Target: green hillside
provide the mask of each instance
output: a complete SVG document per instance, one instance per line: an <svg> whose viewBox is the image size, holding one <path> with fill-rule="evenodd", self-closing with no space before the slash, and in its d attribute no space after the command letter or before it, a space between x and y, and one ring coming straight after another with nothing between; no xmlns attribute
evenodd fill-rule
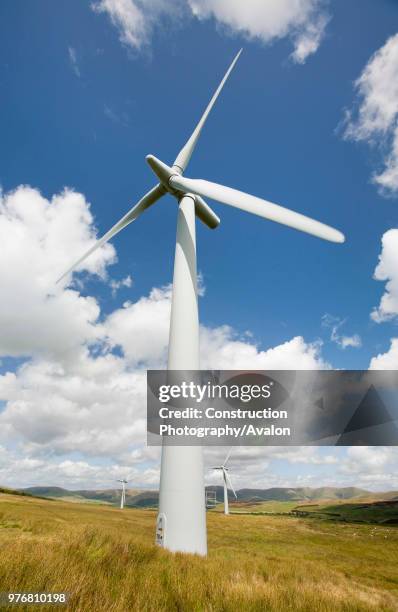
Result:
<svg viewBox="0 0 398 612"><path fill-rule="evenodd" d="M241 489L237 491L238 502L260 502L264 501L285 502L300 502L320 500L348 500L356 498L367 499L392 499L398 496L398 492L391 492L375 494L363 489L353 487L339 488L333 487L311 488L306 487L302 488L280 488L258 489ZM117 506L120 502L120 488L101 490L77 490L73 491L58 487L46 486L27 487L23 491L31 495L73 501L109 504ZM158 491L150 490L126 489L126 505L133 507L156 507L158 503ZM215 491L218 500L223 501L223 486L210 486L206 489ZM233 503L235 499L230 490L229 497Z"/></svg>
<svg viewBox="0 0 398 612"><path fill-rule="evenodd" d="M305 487L301 488L280 488L258 489L240 489L238 492L238 499L243 501L248 500L253 500L298 501L330 499L351 499L357 497L373 495L368 491L354 487L343 487L345 488L330 487L314 488Z"/></svg>
<svg viewBox="0 0 398 612"><path fill-rule="evenodd" d="M380 501L353 503L341 502L337 504L330 504L330 502L322 504L309 504L296 506L292 511L294 515L309 517L349 522L376 523L387 525L398 525L398 500L385 500Z"/></svg>
<svg viewBox="0 0 398 612"><path fill-rule="evenodd" d="M120 488L101 490L70 490L59 487L47 486L37 486L28 488L21 490L25 493L31 495L54 499L61 499L67 501L79 501L83 503L96 503L109 504L117 506L120 504ZM153 507L157 505L158 501L158 492L156 491L133 489L126 489L126 505L133 507Z"/></svg>

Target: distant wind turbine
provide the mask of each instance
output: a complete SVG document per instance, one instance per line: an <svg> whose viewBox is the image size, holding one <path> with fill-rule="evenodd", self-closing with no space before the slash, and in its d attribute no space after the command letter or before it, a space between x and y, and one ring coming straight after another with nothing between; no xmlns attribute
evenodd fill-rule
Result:
<svg viewBox="0 0 398 612"><path fill-rule="evenodd" d="M128 482L127 480L123 479L118 479L118 483L119 481L122 485L121 498L120 509L123 509L125 504L126 499L125 494L125 486Z"/></svg>
<svg viewBox="0 0 398 612"><path fill-rule="evenodd" d="M226 467L226 465L230 456L232 448L231 448L226 457L226 458L221 466L216 466L211 469L218 470L222 472L223 483L224 493L224 514L229 516L229 510L228 489L228 484L237 500L237 495L233 487L229 474L228 475L229 468Z"/></svg>
<svg viewBox="0 0 398 612"><path fill-rule="evenodd" d="M80 266L88 256L108 241L167 193L171 194L178 202L178 214L169 343L168 370L199 370L199 327L197 291L195 215L206 225L213 229L219 225L220 219L202 198L207 197L222 203L336 243L344 242L344 235L335 229L296 212L237 190L204 180L184 178L183 174L186 169L206 120L240 55L241 51L236 56L193 132L171 167L149 154L146 160L160 181L135 206L62 275L59 280ZM202 448L198 446L181 446L163 445L162 450L159 505L156 533L156 543L170 550L207 555L205 494ZM179 98L183 97L189 84L178 82ZM171 117L165 117L165 124L173 131L173 123ZM251 155L250 160L254 165L257 159Z"/></svg>

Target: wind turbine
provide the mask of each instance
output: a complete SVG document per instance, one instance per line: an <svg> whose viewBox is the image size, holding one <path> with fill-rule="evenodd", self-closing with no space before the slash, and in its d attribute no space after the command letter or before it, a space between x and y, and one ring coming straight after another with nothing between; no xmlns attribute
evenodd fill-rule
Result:
<svg viewBox="0 0 398 612"><path fill-rule="evenodd" d="M229 469L226 466L227 463L232 450L231 448L226 457L226 458L221 466L216 466L211 469L222 471L224 494L224 514L229 516L228 484L236 498L237 500L237 495L233 487L230 477L228 473Z"/></svg>
<svg viewBox="0 0 398 612"><path fill-rule="evenodd" d="M118 479L118 483L119 481L122 485L121 498L120 509L123 509L125 504L126 499L125 494L125 486L128 482L127 480L123 479Z"/></svg>
<svg viewBox="0 0 398 612"><path fill-rule="evenodd" d="M192 134L170 167L150 154L145 158L160 181L119 221L78 260L59 280L76 268L92 253L113 237L167 193L175 197L178 204L178 213L169 342L168 370L199 370L199 329L197 287L195 215L210 228L214 229L220 224L220 219L201 197L208 197L222 203L333 242L344 243L344 235L335 229L291 210L242 192L211 182L183 177L206 120L240 55L241 50L233 61ZM159 505L156 532L156 542L169 550L207 555L207 547L204 475L202 447L197 447L162 445Z"/></svg>

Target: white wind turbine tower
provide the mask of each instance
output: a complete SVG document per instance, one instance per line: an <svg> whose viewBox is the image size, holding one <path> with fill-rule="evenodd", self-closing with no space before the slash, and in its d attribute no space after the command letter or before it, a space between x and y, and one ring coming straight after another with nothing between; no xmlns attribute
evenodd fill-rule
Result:
<svg viewBox="0 0 398 612"><path fill-rule="evenodd" d="M208 181L184 178L183 174L188 164L206 120L241 52L239 52L232 63L192 134L170 167L149 154L146 159L160 181L144 197L70 268L59 280L76 268L92 253L137 218L147 209L168 192L177 200L178 212L168 359L168 370L199 370L199 329L197 287L195 215L212 230L219 225L220 219L203 200L202 196L333 242L341 243L345 240L342 233L326 225L286 208L236 190ZM159 506L156 534L156 543L170 550L206 555L207 549L204 475L202 451L200 446L187 447L163 445L162 449ZM184 85L180 90L180 99L185 95Z"/></svg>
<svg viewBox="0 0 398 612"><path fill-rule="evenodd" d="M125 494L125 486L128 482L127 480L123 479L118 479L118 483L119 481L122 485L121 498L120 509L123 509L125 504L126 499Z"/></svg>
<svg viewBox="0 0 398 612"><path fill-rule="evenodd" d="M226 466L232 450L231 448L226 457L226 458L221 466L216 466L211 469L218 470L222 472L223 481L224 507L224 514L229 516L228 484L237 500L237 495L234 489L228 472L230 470Z"/></svg>

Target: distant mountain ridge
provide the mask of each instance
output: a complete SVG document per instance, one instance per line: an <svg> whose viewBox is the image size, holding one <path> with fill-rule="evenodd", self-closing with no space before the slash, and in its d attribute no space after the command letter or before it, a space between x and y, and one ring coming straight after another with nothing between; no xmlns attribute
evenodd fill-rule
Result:
<svg viewBox="0 0 398 612"><path fill-rule="evenodd" d="M383 493L376 493L356 487L324 487L316 488L304 487L292 488L275 487L266 489L241 489L237 491L238 500L247 502L254 501L295 501L299 502L321 500L347 500L372 497L379 499L398 499L398 491L391 491ZM70 490L59 487L51 487L38 486L22 489L21 491L31 495L74 502L97 503L116 505L120 504L120 489L90 490ZM158 490L126 489L126 505L133 507L156 507L158 503ZM219 486L209 486L205 489L215 491L219 501L223 500L223 488ZM230 491L229 496L231 500L235 499Z"/></svg>
<svg viewBox="0 0 398 612"><path fill-rule="evenodd" d="M100 490L102 489L92 490L70 490L60 487L48 486L37 486L22 489L22 491L31 495L49 498L62 499L66 501L70 501L92 503L101 503L113 505L120 504L120 488ZM158 502L158 491L134 489L126 489L126 505L136 507L149 507L156 506Z"/></svg>
<svg viewBox="0 0 398 612"><path fill-rule="evenodd" d="M243 500L253 500L258 499L263 501L267 500L278 501L304 501L323 500L327 499L334 500L343 500L370 495L373 493L363 489L354 487L328 487L312 488L308 487L290 488L274 488L267 489L241 489L238 493L238 497Z"/></svg>

